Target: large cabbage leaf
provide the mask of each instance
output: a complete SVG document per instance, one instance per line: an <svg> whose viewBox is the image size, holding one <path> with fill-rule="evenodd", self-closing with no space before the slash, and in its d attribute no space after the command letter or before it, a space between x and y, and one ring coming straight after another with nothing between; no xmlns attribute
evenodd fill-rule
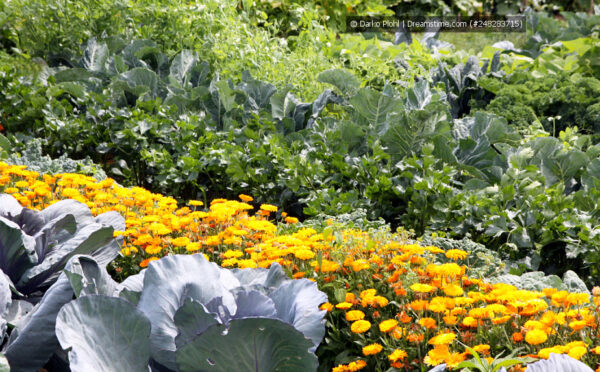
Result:
<svg viewBox="0 0 600 372"><path fill-rule="evenodd" d="M20 322L19 327L12 331L5 354L11 366L11 372L25 372L36 371L43 366L52 355L59 345L55 333L55 326L57 315L63 305L72 300L74 294L68 278L63 273L44 295L39 304Z"/></svg>
<svg viewBox="0 0 600 372"><path fill-rule="evenodd" d="M149 320L129 302L122 299L100 295L89 295L82 297L67 304L60 310L56 323L56 334L63 349L69 350L70 371L77 372L95 371L116 372L126 371L137 372L148 371L148 364L150 357L150 343L149 338L151 326Z"/></svg>
<svg viewBox="0 0 600 372"><path fill-rule="evenodd" d="M239 282L231 272L223 269L214 263L209 262L201 255L197 254L190 256L173 256L165 257L160 260L151 262L145 274L144 281L144 288L137 307L149 318L152 324L151 343L153 358L162 365L176 370L175 353L176 348L175 341L178 331L174 321L175 314L188 297L206 305L215 298L221 298L223 304L230 314L236 312L236 306L234 297L230 290L239 286Z"/></svg>
<svg viewBox="0 0 600 372"><path fill-rule="evenodd" d="M543 360L527 365L527 371L530 372L590 372L594 371L590 367L579 361L567 355L551 353L548 360Z"/></svg>
<svg viewBox="0 0 600 372"><path fill-rule="evenodd" d="M312 347L312 342L306 338L292 326L276 319L254 318L232 320L228 327L216 324L177 351L177 362L181 372L203 371L228 372L233 370L263 372L295 372L316 371L318 364L316 356L308 350Z"/></svg>
<svg viewBox="0 0 600 372"><path fill-rule="evenodd" d="M319 310L319 305L327 301L327 296L317 288L317 284L306 279L287 281L268 296L274 301L278 318L287 323L292 325L314 343L311 351L315 350L322 340L325 334L325 322L324 318L325 311Z"/></svg>

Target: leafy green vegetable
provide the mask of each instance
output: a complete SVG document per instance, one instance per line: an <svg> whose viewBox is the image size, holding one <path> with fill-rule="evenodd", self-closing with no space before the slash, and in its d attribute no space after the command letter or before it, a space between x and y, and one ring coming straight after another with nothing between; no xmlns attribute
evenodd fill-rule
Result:
<svg viewBox="0 0 600 372"><path fill-rule="evenodd" d="M69 362L71 371L87 371L91 370L114 371L147 371L150 354L150 322L144 315L126 300L99 295L87 295L70 302L61 308L56 321L56 335L63 349L69 350Z"/></svg>
<svg viewBox="0 0 600 372"><path fill-rule="evenodd" d="M6 206L0 210L0 228L4 230L0 248L3 258L0 264L0 268L15 284L16 289L27 296L42 288L46 288L55 281L63 267L72 256L78 254L93 254L100 263L105 265L116 257L120 249L118 244L113 238L113 229L124 230L124 220L117 212L109 212L94 218L88 207L74 200L64 200L50 206L40 212L20 207L19 203L10 195L2 194L0 198Z"/></svg>
<svg viewBox="0 0 600 372"><path fill-rule="evenodd" d="M55 351L59 343L68 353L70 368L75 371L92 369L115 370L147 370L149 365L166 367L175 371L197 370L199 364L218 370L228 370L233 365L260 365L259 370L269 371L282 368L316 369L317 361L314 351L324 336L324 311L319 310L319 305L327 300L326 295L318 290L315 283L307 280L290 280L277 263L269 269L228 270L209 262L201 254L190 256L169 256L150 264L148 268L118 285L109 276L103 266L90 256L77 255L70 260L59 279L48 290L40 303L12 333L6 356L15 370L31 370L43 365ZM254 348L247 348L247 339L254 339ZM155 302L156 296L164 298L163 302ZM227 342L228 348L218 346ZM27 352L34 356L27 359Z"/></svg>

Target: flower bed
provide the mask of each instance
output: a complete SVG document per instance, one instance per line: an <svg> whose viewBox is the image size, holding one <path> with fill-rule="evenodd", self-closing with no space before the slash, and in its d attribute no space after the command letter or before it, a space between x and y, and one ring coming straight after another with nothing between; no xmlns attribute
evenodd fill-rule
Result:
<svg viewBox="0 0 600 372"><path fill-rule="evenodd" d="M203 253L208 259L226 267L267 267L277 261L291 277L313 279L330 299L320 307L327 312L327 335L317 351L321 365L336 371L383 370L392 367L408 370L420 370L422 365L434 366L444 363L453 368L471 357L467 347L489 358L520 348L519 355L545 359L552 353L566 354L593 367L600 366L600 343L598 339L598 310L600 291L594 290L592 295L547 288L540 292L520 290L511 285L486 283L485 279L469 276L469 252L412 244L404 235L383 230L369 231L350 229L331 223L321 231L296 225L297 220L277 211L274 205L261 205L254 214L251 196L240 195L240 201L213 200L205 210L201 201L189 201L188 206L178 207L176 200L138 188L123 188L110 179L98 182L92 178L75 174L43 175L0 162L0 192L11 194L27 207L41 209L61 199L70 198L86 203L96 215L113 209L125 215L127 230L116 233L125 237L121 257L113 264L117 275L124 277L164 255ZM288 223L277 226L272 219L273 214ZM513 371L522 370L520 366L514 366Z"/></svg>

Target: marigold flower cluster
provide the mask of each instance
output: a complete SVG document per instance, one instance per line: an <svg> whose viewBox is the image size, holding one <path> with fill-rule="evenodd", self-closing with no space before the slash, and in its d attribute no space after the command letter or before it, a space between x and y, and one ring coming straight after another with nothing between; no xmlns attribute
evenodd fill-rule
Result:
<svg viewBox="0 0 600 372"><path fill-rule="evenodd" d="M253 217L247 212L253 209L251 196L240 194L240 201L214 199L206 210L199 209L205 204L197 200L188 201L188 206L178 207L177 201L170 197L152 193L140 187L126 188L109 179L98 181L91 177L78 174L41 175L36 172L28 171L25 166L17 166L0 163L0 192L11 194L24 206L35 209L42 209L60 200L70 198L86 204L94 215L110 211L117 211L125 216L126 230L114 233L125 238L121 253L130 263L144 267L151 261L169 254L203 252L210 259L217 261L226 267L268 267L273 262L291 265L290 256L305 261L314 257L313 248L319 240L302 239L315 233L307 231L285 237L275 237L277 228L269 219L271 213L277 212L277 206L263 203ZM299 221L283 213L286 223L293 224ZM286 248L280 249L283 244Z"/></svg>

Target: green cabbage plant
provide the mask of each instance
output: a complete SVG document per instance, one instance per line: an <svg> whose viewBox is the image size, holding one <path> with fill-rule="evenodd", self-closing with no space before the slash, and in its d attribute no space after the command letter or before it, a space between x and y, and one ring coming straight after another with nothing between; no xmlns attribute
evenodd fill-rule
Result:
<svg viewBox="0 0 600 372"><path fill-rule="evenodd" d="M74 200L62 200L40 211L22 207L15 198L7 194L0 194L0 269L9 277L17 291L27 296L42 291L56 281L61 270L74 254L89 254L95 257L99 264L105 265L114 259L120 250L120 245L113 237L114 229L125 230L124 218L118 212L108 212L94 217L86 205Z"/></svg>
<svg viewBox="0 0 600 372"><path fill-rule="evenodd" d="M46 294L40 305L56 319L54 338L64 351L56 350L52 360L64 362L64 371L182 371L315 371L319 363L314 353L325 333L324 311L319 310L319 305L327 300L326 294L318 290L316 283L305 279L291 280L276 263L269 269L228 270L208 261L201 254L169 256L150 263L148 268L119 284L113 281L104 268L90 256L75 256L68 263L59 279ZM29 364L28 368L15 368L17 361L9 359L12 370L31 370L37 367L27 361L32 357L22 353L18 365Z"/></svg>
<svg viewBox="0 0 600 372"><path fill-rule="evenodd" d="M40 211L22 207L18 201L10 195L0 193L0 336L3 340L8 329L12 330L4 351L13 371L28 371L40 369L59 346L54 333L54 324L60 307L73 298L73 292L61 272L71 257L84 254L94 258L98 265L104 266L111 261L119 254L120 244L113 237L114 229L125 230L124 218L116 212L108 212L94 217L86 205L74 200L66 200L60 201Z"/></svg>

